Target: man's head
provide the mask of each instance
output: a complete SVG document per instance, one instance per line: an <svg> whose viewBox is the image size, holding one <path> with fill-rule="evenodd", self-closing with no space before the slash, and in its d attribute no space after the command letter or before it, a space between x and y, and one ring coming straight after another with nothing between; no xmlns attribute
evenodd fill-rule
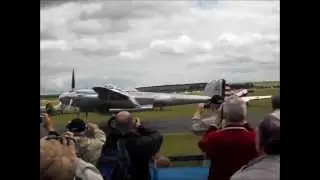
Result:
<svg viewBox="0 0 320 180"><path fill-rule="evenodd" d="M84 133L87 129L87 124L84 122L85 121L79 118L76 118L72 120L67 124L66 128L69 130L67 131L69 131L75 134L75 135L80 134L84 134Z"/></svg>
<svg viewBox="0 0 320 180"><path fill-rule="evenodd" d="M226 121L226 123L239 123L244 121L246 117L247 113L247 110L246 103L239 98L237 97L233 97L224 103L222 108L223 114L223 116Z"/></svg>
<svg viewBox="0 0 320 180"><path fill-rule="evenodd" d="M125 123L129 122L133 120L133 118L131 114L132 113L130 113L126 111L123 111L119 112L116 116L117 122L121 123Z"/></svg>
<svg viewBox="0 0 320 180"><path fill-rule="evenodd" d="M275 95L274 97L273 95L271 102L272 100L272 107L274 110L279 109L280 109L280 95Z"/></svg>
<svg viewBox="0 0 320 180"><path fill-rule="evenodd" d="M129 112L125 111L123 111L119 112L116 116L116 129L117 129L123 132L127 132L131 130L132 129L134 124L133 120L133 116Z"/></svg>
<svg viewBox="0 0 320 180"><path fill-rule="evenodd" d="M48 137L45 137L40 140L40 180L69 180L74 178L76 162L78 157L76 156L74 142L69 139L70 138L64 137L55 137L58 139L48 139Z"/></svg>
<svg viewBox="0 0 320 180"><path fill-rule="evenodd" d="M280 122L276 117L268 115L263 120L259 125L256 130L257 134L256 139L256 147L258 151L267 154L280 154Z"/></svg>

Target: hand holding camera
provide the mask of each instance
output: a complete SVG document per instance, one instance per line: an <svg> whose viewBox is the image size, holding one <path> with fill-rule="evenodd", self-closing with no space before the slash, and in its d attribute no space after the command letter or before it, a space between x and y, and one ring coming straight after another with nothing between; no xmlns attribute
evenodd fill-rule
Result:
<svg viewBox="0 0 320 180"><path fill-rule="evenodd" d="M54 131L54 125L52 120L50 116L46 113L42 113L40 116L41 120L42 118L43 123L43 127L47 129L49 131Z"/></svg>

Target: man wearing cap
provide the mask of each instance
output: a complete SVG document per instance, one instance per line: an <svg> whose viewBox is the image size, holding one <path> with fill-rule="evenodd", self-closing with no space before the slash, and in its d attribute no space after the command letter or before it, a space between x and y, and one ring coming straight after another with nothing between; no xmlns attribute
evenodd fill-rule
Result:
<svg viewBox="0 0 320 180"><path fill-rule="evenodd" d="M67 128L70 132L72 132L76 141L77 152L78 156L79 157L88 162L94 165L96 165L97 161L100 156L101 151L102 147L106 140L106 137L104 132L98 128L98 126L94 124L90 123L85 123L82 119L76 118L74 119L68 123Z"/></svg>

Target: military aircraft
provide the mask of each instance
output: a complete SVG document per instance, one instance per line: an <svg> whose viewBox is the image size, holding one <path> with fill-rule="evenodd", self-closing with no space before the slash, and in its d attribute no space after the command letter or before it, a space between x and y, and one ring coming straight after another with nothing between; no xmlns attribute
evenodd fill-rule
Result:
<svg viewBox="0 0 320 180"><path fill-rule="evenodd" d="M111 112L117 112L125 110L128 111L142 111L151 110L157 107L171 106L180 105L202 103L220 103L224 100L226 83L224 79L213 81L207 84L204 90L204 95L190 95L171 93L142 92L137 90L129 91L122 90L112 85L100 86L93 87L92 89L81 89L75 90L75 85L74 70L72 73L72 80L71 91L62 93L59 97L60 107L64 111L76 106L80 112L85 112L86 115L90 112L106 113ZM247 97L249 101L255 99L268 98L272 96L261 97L260 95L255 97Z"/></svg>

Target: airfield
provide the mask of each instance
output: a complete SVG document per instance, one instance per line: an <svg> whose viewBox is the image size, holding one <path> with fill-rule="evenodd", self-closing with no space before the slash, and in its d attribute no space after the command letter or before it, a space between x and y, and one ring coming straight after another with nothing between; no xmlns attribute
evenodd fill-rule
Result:
<svg viewBox="0 0 320 180"><path fill-rule="evenodd" d="M158 130L164 135L164 143L161 149L161 153L167 156L184 155L196 155L201 153L198 148L197 143L200 137L191 132L191 119L196 109L196 104L189 105L166 107L161 111L157 110L144 112L134 112L133 115L140 118L145 126ZM271 99L265 99L263 100L258 100L250 101L248 109L248 120L254 127L258 124L266 114L271 112ZM75 114L54 115L53 120L55 125L58 130L63 130L68 121L75 117ZM277 88L264 88L260 89L254 89L254 93L249 93L248 96L257 95L273 95L277 93L279 89ZM89 113L88 118L88 122L92 122L98 124L105 122L110 116L93 113ZM58 103L57 99L51 98L45 99L44 103L50 102L54 104ZM208 111L206 111L203 116L207 116L213 114ZM82 113L80 117L84 118L84 113Z"/></svg>

